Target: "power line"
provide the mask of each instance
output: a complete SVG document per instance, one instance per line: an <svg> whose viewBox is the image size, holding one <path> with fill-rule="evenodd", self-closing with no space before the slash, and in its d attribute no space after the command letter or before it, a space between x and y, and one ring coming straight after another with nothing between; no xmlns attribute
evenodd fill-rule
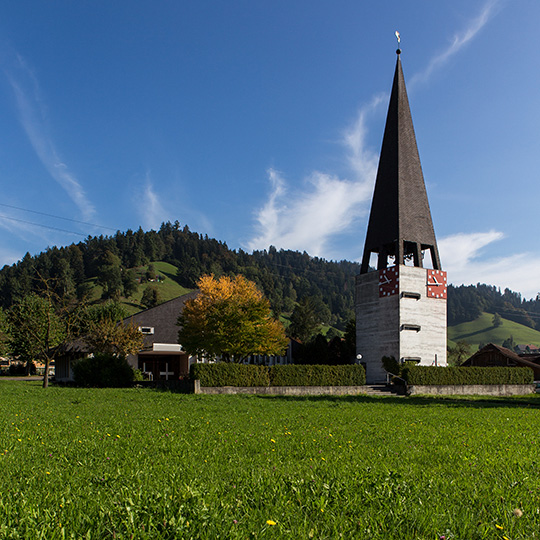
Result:
<svg viewBox="0 0 540 540"><path fill-rule="evenodd" d="M67 233L81 236L86 237L87 235L82 233L69 230L50 226L44 225L37 223L11 217L0 214L0 218L9 220L23 223L48 229Z"/></svg>
<svg viewBox="0 0 540 540"><path fill-rule="evenodd" d="M110 230L116 232L116 229L109 227L88 222L73 219L54 215L38 211L23 208L11 205L0 203L0 206L18 210L44 216L80 224L82 224L100 228ZM15 221L21 221L26 223L30 223L23 220L18 220L14 218L10 218L6 216L0 216L7 219L11 219ZM58 230L63 230L61 229L56 229L53 227L48 227L34 223L31 224ZM66 232L72 232L70 231L63 231ZM73 233L76 234L81 234L79 233Z"/></svg>

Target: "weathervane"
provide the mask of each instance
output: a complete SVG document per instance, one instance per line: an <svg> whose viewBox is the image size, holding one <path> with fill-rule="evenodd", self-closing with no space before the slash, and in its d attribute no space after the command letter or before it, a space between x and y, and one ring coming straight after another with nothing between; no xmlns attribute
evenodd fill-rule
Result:
<svg viewBox="0 0 540 540"><path fill-rule="evenodd" d="M400 33L397 31L395 31L395 35L397 39L398 45L398 49L397 47L396 53L399 55L401 53L400 44Z"/></svg>

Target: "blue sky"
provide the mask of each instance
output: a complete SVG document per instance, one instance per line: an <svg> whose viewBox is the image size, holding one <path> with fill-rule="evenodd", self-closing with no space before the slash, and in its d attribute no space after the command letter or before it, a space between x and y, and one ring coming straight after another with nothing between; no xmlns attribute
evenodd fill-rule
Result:
<svg viewBox="0 0 540 540"><path fill-rule="evenodd" d="M174 221L248 251L275 246L332 259L360 260L395 62L396 29L401 33L402 63L443 267L454 284L485 282L518 291L528 298L540 291L539 208L540 198L540 72L538 59L540 4L537 0L474 0L397 2L319 1L91 1L21 0L3 5L0 30L0 265L11 264L28 252L34 255L53 245L66 245L96 234L111 234L117 230L158 228L162 221Z"/></svg>

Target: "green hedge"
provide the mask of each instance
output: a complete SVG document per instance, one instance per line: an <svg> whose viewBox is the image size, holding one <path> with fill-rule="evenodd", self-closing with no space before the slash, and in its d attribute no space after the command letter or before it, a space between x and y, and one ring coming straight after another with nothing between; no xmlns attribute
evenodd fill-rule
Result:
<svg viewBox="0 0 540 540"><path fill-rule="evenodd" d="M219 363L209 364L200 363L191 365L190 376L193 380L199 379L202 387L220 386L356 386L365 384L365 369L360 365L278 365L270 367L228 363Z"/></svg>
<svg viewBox="0 0 540 540"><path fill-rule="evenodd" d="M134 371L128 363L126 357L119 357L109 354L99 353L92 357L81 359L76 362L73 366L73 375L75 384L79 386L94 387L126 387L131 385L135 379Z"/></svg>
<svg viewBox="0 0 540 540"><path fill-rule="evenodd" d="M206 387L237 386L269 386L270 382L267 367L263 366L248 365L231 363L220 362L210 364L200 363L192 364L190 370L190 377L194 380L199 379L201 386Z"/></svg>
<svg viewBox="0 0 540 540"><path fill-rule="evenodd" d="M406 380L409 385L489 385L512 384L532 384L534 379L534 374L532 370L527 368L503 367L444 367L424 366L404 367L401 376Z"/></svg>
<svg viewBox="0 0 540 540"><path fill-rule="evenodd" d="M270 382L271 386L357 386L365 385L365 371L362 365L275 365L270 368Z"/></svg>

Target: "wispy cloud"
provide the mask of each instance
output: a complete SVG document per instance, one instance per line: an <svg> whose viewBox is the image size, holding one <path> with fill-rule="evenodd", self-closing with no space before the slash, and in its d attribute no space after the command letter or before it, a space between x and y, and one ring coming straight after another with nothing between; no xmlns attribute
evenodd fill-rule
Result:
<svg viewBox="0 0 540 540"><path fill-rule="evenodd" d="M471 20L465 28L454 34L448 47L431 59L426 68L421 72L414 75L411 79L409 84L409 88L413 88L416 84L426 81L434 71L443 66L451 57L455 55L475 37L496 13L500 4L500 0L489 0L483 6L479 14Z"/></svg>
<svg viewBox="0 0 540 540"><path fill-rule="evenodd" d="M44 227L39 226L26 220L24 215L19 212L7 208L3 208L0 218L0 227L9 233L7 237L12 235L25 240L27 242L35 242L38 238L41 243L51 243L51 232Z"/></svg>
<svg viewBox="0 0 540 540"><path fill-rule="evenodd" d="M20 55L16 55L13 65L13 69L6 70L6 74L15 95L21 123L36 154L50 175L65 191L77 207L84 220L91 219L95 212L93 205L88 201L83 188L77 179L60 157L52 138L48 133L46 117L38 82L32 71Z"/></svg>
<svg viewBox="0 0 540 540"><path fill-rule="evenodd" d="M443 238L438 242L443 267L448 273L450 282L456 285L484 283L520 292L527 298L535 297L539 288L537 274L530 269L540 267L540 255L528 253L519 253L508 256L485 258L482 250L489 245L504 238L504 233L492 230L487 232L477 233L460 233Z"/></svg>
<svg viewBox="0 0 540 540"><path fill-rule="evenodd" d="M294 189L285 181L283 174L273 169L267 172L271 188L267 203L255 213L256 233L246 244L247 249L264 249L271 245L281 248L304 250L313 255L334 258L339 255L329 249L330 240L347 231L355 220L365 214L377 170L378 155L371 150L366 143L367 136L366 117L389 99L385 93L376 96L367 104L361 108L355 121L345 132L342 140L352 179L342 179L336 176L315 171L305 179L299 188ZM479 15L472 19L465 29L455 34L449 47L431 60L424 71L412 78L417 82L427 79L431 73L459 51L478 34L494 14L501 0L489 0L483 7Z"/></svg>
<svg viewBox="0 0 540 540"><path fill-rule="evenodd" d="M366 116L378 107L382 99L378 97L360 110L356 120L350 128L345 131L342 142L345 148L353 179L342 179L336 176L316 171L304 179L300 187L295 190L289 187L280 172L270 168L268 173L271 189L267 203L256 212L257 234L245 244L248 249L265 249L272 245L281 248L306 251L312 255L333 258L339 256L329 248L330 241L334 236L346 231L362 213L371 195L377 167L377 155L366 146Z"/></svg>
<svg viewBox="0 0 540 540"><path fill-rule="evenodd" d="M145 229L158 229L160 225L168 219L167 216L168 214L160 200L158 195L154 188L150 174L147 173L142 195L139 193L136 198L135 203L137 207L141 222Z"/></svg>

